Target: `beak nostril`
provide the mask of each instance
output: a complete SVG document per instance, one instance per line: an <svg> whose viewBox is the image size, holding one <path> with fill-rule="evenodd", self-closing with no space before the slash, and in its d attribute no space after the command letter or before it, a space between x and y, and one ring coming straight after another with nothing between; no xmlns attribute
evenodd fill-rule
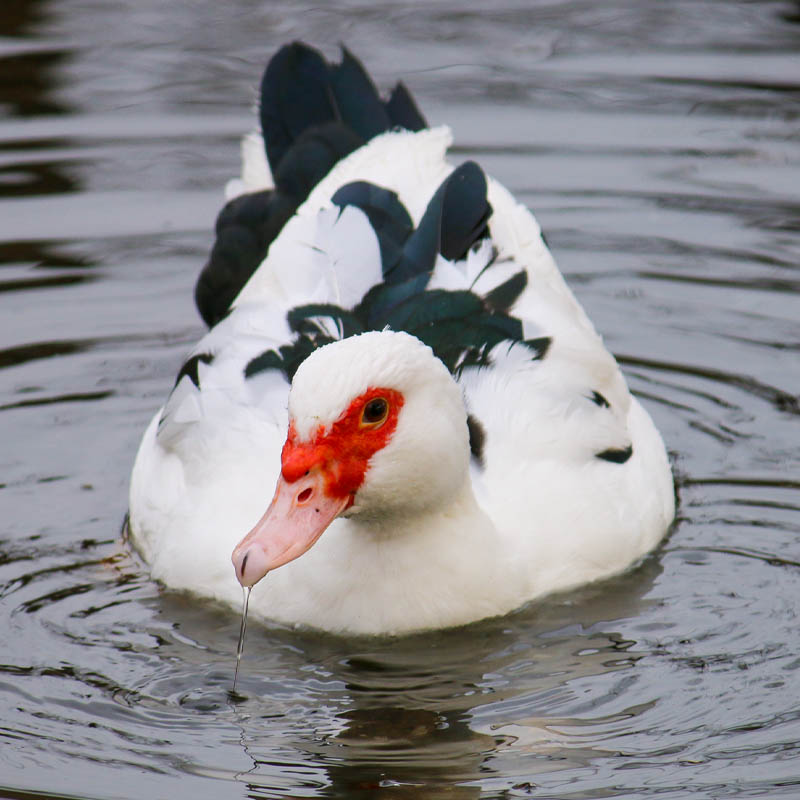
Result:
<svg viewBox="0 0 800 800"><path fill-rule="evenodd" d="M312 487L307 487L297 495L297 502L301 504L307 502L310 498L313 492Z"/></svg>

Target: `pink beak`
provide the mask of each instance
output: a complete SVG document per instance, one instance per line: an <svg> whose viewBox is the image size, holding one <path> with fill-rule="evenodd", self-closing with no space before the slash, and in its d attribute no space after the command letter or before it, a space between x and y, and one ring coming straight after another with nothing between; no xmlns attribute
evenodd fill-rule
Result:
<svg viewBox="0 0 800 800"><path fill-rule="evenodd" d="M251 587L265 576L268 572L297 558L310 549L328 526L351 503L351 497L331 498L325 492L324 474L320 468L314 468L297 480L290 483L280 474L272 502L261 519L233 550L232 559L237 578L243 587Z"/></svg>

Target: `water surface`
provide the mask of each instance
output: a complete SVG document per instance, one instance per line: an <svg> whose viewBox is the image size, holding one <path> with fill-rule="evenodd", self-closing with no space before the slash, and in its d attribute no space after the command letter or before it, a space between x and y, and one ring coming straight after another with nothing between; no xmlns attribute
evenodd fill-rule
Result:
<svg viewBox="0 0 800 800"><path fill-rule="evenodd" d="M800 589L800 273L800 9L787 2L521 2L477 3L351 2L321 5L281 2L5 0L0 17L0 507L0 795L17 798L265 797L541 798L800 796L800 640L796 610ZM250 110L261 68L280 43L303 38L333 56L341 40L362 58L383 87L402 76L432 123L449 122L455 130L455 160L474 158L536 211L561 268L664 435L673 458L680 494L679 522L663 546L628 575L463 629L394 640L348 639L251 624L240 676L241 700L230 702L238 613L161 589L120 542L129 473L140 436L202 328L190 295L209 248L223 184L238 171L238 136L254 124Z"/></svg>

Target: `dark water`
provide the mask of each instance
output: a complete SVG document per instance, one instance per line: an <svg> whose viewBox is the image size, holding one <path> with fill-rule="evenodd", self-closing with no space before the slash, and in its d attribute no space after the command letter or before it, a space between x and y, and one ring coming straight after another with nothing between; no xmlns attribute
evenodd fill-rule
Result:
<svg viewBox="0 0 800 800"><path fill-rule="evenodd" d="M0 796L18 798L265 797L544 798L800 797L800 358L800 8L787 2L580 2L422 3L308 3L198 0L3 0L0 15L0 736ZM536 211L564 273L664 433L680 481L680 520L669 540L636 571L613 581L465 629L398 640L349 640L251 625L240 678L243 700L228 702L239 621L235 613L159 589L119 542L129 472L140 435L201 328L190 298L193 282L208 250L223 183L238 172L238 135L253 125L249 109L262 65L279 44L302 37L332 54L342 40L361 56L382 85L402 75L432 121L454 124L458 159L474 157Z"/></svg>

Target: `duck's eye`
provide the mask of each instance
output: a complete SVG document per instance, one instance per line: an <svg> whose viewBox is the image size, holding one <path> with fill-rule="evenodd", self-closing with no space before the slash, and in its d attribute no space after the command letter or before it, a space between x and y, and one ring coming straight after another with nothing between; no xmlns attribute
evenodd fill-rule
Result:
<svg viewBox="0 0 800 800"><path fill-rule="evenodd" d="M389 407L387 400L381 397L378 397L371 400L365 404L362 414L361 424L365 426L376 427L383 423L387 419Z"/></svg>

